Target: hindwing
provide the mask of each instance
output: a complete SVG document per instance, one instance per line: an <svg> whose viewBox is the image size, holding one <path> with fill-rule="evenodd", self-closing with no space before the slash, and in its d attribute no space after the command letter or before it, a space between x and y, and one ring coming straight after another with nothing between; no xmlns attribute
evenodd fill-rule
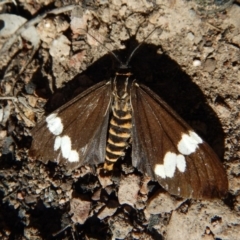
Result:
<svg viewBox="0 0 240 240"><path fill-rule="evenodd" d="M147 87L141 84L133 83L131 94L131 99L133 112L132 147L132 162L134 167L147 174L158 181L162 187L172 194L184 197L197 198L204 198L221 197L227 192L228 186L228 181L222 164L212 149L196 134L192 128L185 123L163 100Z"/></svg>

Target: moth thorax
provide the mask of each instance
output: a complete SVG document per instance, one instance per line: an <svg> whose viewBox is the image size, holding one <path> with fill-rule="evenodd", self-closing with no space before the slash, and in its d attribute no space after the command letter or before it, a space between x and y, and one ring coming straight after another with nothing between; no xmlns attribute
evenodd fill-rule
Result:
<svg viewBox="0 0 240 240"><path fill-rule="evenodd" d="M117 74L113 82L113 93L114 97L116 97L123 100L127 98L129 96L130 92L130 82L129 80L130 76L123 75L119 74L118 76Z"/></svg>
<svg viewBox="0 0 240 240"><path fill-rule="evenodd" d="M106 151L106 160L104 165L104 169L111 171L115 162L121 157L125 155L125 150L129 143L129 140L131 136L132 124L132 113L129 96L127 92L125 92L124 98L120 98L115 94L113 94L112 113L110 120L108 136Z"/></svg>

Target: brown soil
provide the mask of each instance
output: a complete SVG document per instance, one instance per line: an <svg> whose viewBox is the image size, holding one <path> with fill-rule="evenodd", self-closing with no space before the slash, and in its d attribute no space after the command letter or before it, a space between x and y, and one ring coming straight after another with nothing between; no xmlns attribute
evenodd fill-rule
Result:
<svg viewBox="0 0 240 240"><path fill-rule="evenodd" d="M12 3L1 5L3 13L21 16L27 19L38 19L37 24L27 24L25 29L34 28L26 35L23 30L4 35L0 30L0 44L6 48L1 50L1 77L0 140L1 148L0 171L0 239L168 239L227 239L235 240L240 239L240 113L240 10L239 1L222 11L207 8L199 11L200 2L179 0L163 1L134 0L86 1L78 8L74 6L74 12L63 10L40 18L40 14L75 3L75 1L47 1L22 1L16 6ZM46 114L54 110L90 86L112 76L117 66L116 62L99 41L124 60L132 51L151 31L160 26L144 43L132 59L131 65L137 80L151 88L162 98L201 136L208 142L222 160L229 179L229 193L224 199L199 201L171 196L158 185L132 167L130 153L116 165L116 169L111 176L101 176L98 166L94 167L84 166L72 172L51 162L46 164L28 159L28 150L31 144L31 128ZM88 31L97 41L80 29L87 27ZM13 24L18 24L20 20L15 19ZM11 44L12 35L16 37Z"/></svg>

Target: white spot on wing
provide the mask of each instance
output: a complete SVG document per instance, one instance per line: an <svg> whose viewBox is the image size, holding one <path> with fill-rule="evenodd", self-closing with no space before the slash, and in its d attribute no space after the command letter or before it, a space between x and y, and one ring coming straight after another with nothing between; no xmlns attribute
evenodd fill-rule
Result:
<svg viewBox="0 0 240 240"><path fill-rule="evenodd" d="M177 167L180 172L184 172L186 168L186 164L185 157L183 155L179 154L178 156L177 154Z"/></svg>
<svg viewBox="0 0 240 240"><path fill-rule="evenodd" d="M50 132L55 135L60 135L62 133L63 129L63 125L61 119L56 115L58 114L54 113L52 114L51 114L46 118L47 126Z"/></svg>
<svg viewBox="0 0 240 240"><path fill-rule="evenodd" d="M66 135L62 137L61 140L61 149L63 157L67 159L69 158L71 151L71 139L67 136Z"/></svg>
<svg viewBox="0 0 240 240"><path fill-rule="evenodd" d="M189 155L195 151L199 144L203 142L201 138L194 132L193 131L189 131L189 135L185 134L182 135L182 138L178 144L178 150L181 154L185 155Z"/></svg>
<svg viewBox="0 0 240 240"><path fill-rule="evenodd" d="M54 143L54 151L57 151L61 146L61 137L59 136L57 136Z"/></svg>
<svg viewBox="0 0 240 240"><path fill-rule="evenodd" d="M75 150L71 150L70 154L68 158L68 161L71 162L78 162L79 160L79 155L77 151Z"/></svg>
<svg viewBox="0 0 240 240"><path fill-rule="evenodd" d="M196 140L199 144L203 143L203 141L195 132L191 131L189 131L189 135Z"/></svg>
<svg viewBox="0 0 240 240"><path fill-rule="evenodd" d="M164 167L162 164L156 164L155 167L154 171L156 175L160 176L162 178L166 178Z"/></svg>
<svg viewBox="0 0 240 240"><path fill-rule="evenodd" d="M155 167L154 171L156 175L161 176L159 177L164 178L168 177L171 178L173 177L176 170L176 167L180 172L184 172L186 168L186 163L185 158L184 156L180 154L178 155L172 152L167 152L164 157L163 162L163 164L156 164Z"/></svg>
<svg viewBox="0 0 240 240"><path fill-rule="evenodd" d="M164 161L163 159L164 164L164 168L165 174L166 176L171 178L172 177L173 177L176 167L177 154L176 156L176 154L171 152L167 152L164 157Z"/></svg>
<svg viewBox="0 0 240 240"><path fill-rule="evenodd" d="M56 118L57 114L56 113L52 113L54 114L50 114L47 118L46 116L46 122L52 121L51 120Z"/></svg>
<svg viewBox="0 0 240 240"><path fill-rule="evenodd" d="M51 114L46 118L47 126L50 132L57 136L56 137L54 143L54 151L56 151L60 149L61 147L61 151L63 158L67 159L70 162L78 162L79 160L79 155L77 151L76 150L72 150L72 146L70 137L66 135L62 136L64 137L58 136L62 133L63 129L63 125L61 119L56 115L58 114L55 113Z"/></svg>

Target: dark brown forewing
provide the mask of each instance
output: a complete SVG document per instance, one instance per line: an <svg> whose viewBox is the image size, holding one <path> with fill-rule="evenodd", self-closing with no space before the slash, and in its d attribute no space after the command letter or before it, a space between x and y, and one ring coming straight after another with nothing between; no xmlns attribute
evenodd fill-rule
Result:
<svg viewBox="0 0 240 240"><path fill-rule="evenodd" d="M111 84L105 82L105 81L95 85L79 95L72 100L55 111L62 122L63 126L63 132L59 135L60 137L67 136L71 139L71 149L77 151L79 155L79 161L70 163L67 159L63 158L61 150L54 151L54 144L56 136L49 131L45 119L38 124L32 131L33 142L29 154L31 158L40 160L46 164L49 160L58 162L61 164L65 164L70 170L81 165L90 164L98 164L104 162L105 158L106 140L109 115L109 108L111 101Z"/></svg>
<svg viewBox="0 0 240 240"><path fill-rule="evenodd" d="M188 155L184 155L186 162L186 168L183 173L176 169L172 177L163 178L155 174L154 171L156 164L163 164L163 158L167 152L179 153L177 146L183 134L193 130L157 95L145 86L134 83L132 88L131 97L133 112L132 162L135 167L158 181L162 187L172 194L184 197L197 198L210 198L223 196L228 191L228 180L224 169L220 161L208 144L204 142L199 145L195 152Z"/></svg>

